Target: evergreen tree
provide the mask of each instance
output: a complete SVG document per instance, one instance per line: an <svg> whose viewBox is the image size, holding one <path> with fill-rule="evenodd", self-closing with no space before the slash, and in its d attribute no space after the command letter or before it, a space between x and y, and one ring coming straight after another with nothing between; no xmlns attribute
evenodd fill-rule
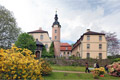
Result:
<svg viewBox="0 0 120 80"><path fill-rule="evenodd" d="M41 53L42 58L44 58L48 57L48 53L44 45L42 49L42 55Z"/></svg>
<svg viewBox="0 0 120 80"><path fill-rule="evenodd" d="M54 58L54 43L52 41L49 51L50 58Z"/></svg>

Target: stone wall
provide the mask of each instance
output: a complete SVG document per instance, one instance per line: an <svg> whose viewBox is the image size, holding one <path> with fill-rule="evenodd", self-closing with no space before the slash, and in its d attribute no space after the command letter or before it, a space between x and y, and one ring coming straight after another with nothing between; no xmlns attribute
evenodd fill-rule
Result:
<svg viewBox="0 0 120 80"><path fill-rule="evenodd" d="M95 62L98 62L100 66L103 66L107 64L111 64L112 62L112 60L106 59L101 59L103 60L97 59L80 59L76 60L66 59L45 59L51 64L63 66L85 66L85 63L88 62L89 66L93 67L93 66Z"/></svg>

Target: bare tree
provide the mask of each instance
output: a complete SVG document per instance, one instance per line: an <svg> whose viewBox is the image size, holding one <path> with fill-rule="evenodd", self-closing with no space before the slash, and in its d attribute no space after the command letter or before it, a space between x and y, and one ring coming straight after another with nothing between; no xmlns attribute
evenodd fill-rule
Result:
<svg viewBox="0 0 120 80"><path fill-rule="evenodd" d="M107 45L108 49L107 47L108 53L110 53L110 55L115 56L116 55L120 55L120 42L118 41L120 41L117 37L116 33L115 32L111 33L113 32L107 32L103 31L101 32L106 34L105 35L107 41Z"/></svg>

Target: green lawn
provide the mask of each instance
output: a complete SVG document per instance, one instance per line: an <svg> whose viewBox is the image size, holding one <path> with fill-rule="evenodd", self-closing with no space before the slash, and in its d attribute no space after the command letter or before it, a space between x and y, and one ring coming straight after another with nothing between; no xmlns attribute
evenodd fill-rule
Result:
<svg viewBox="0 0 120 80"><path fill-rule="evenodd" d="M94 79L93 78L92 74L88 73L79 73L81 74L75 73L70 73L56 72L52 72L52 74L47 76L44 76L44 79L47 80L96 80ZM100 77L100 79L98 80L120 80L118 77L108 76L110 75L106 74L105 77Z"/></svg>
<svg viewBox="0 0 120 80"><path fill-rule="evenodd" d="M71 71L79 71L84 72L85 71L85 67L75 66L61 66L51 65L52 69L54 70L58 70Z"/></svg>

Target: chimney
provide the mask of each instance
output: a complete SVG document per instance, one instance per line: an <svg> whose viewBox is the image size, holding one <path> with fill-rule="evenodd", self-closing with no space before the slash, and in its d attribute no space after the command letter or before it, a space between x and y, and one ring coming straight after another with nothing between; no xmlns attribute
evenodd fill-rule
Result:
<svg viewBox="0 0 120 80"><path fill-rule="evenodd" d="M87 29L87 32L91 31L89 30L91 29Z"/></svg>
<svg viewBox="0 0 120 80"><path fill-rule="evenodd" d="M42 27L40 27L39 30L42 30Z"/></svg>

